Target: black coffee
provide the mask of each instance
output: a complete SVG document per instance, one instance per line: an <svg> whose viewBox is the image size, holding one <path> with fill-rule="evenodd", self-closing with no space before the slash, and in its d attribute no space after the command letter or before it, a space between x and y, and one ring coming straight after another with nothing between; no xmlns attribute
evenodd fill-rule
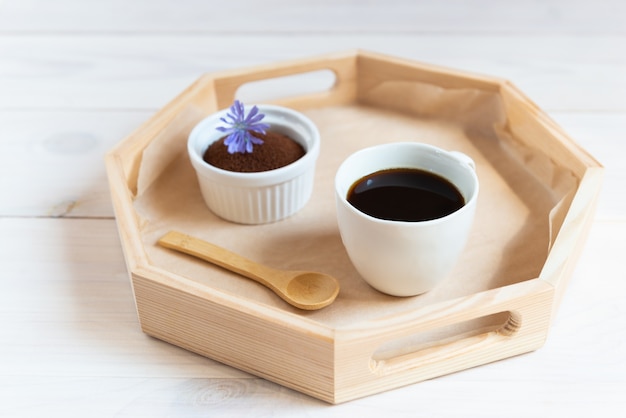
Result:
<svg viewBox="0 0 626 418"><path fill-rule="evenodd" d="M431 220L445 216L461 208L465 203L463 196L453 184L439 175L418 169L399 168L379 171L364 177L353 184L349 190L347 200L356 208L369 215L380 219L411 222Z"/></svg>

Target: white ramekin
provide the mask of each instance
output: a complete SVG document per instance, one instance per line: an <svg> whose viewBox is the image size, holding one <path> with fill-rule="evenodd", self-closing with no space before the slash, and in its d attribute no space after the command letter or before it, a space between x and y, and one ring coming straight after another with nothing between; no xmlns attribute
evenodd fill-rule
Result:
<svg viewBox="0 0 626 418"><path fill-rule="evenodd" d="M278 221L294 214L306 205L312 193L316 163L320 148L320 137L318 129L310 119L295 110L275 105L257 105L261 113L265 114L263 121L271 126L270 130L287 135L302 145L306 154L298 160L288 165L277 169L261 172L244 173L225 170L213 166L203 161L203 155L210 144L224 136L216 127L225 125L219 118L225 117L230 109L225 109L209 116L198 123L191 132L188 139L188 151L191 162L196 172L203 198L210 210L218 216L229 221L245 224L260 224ZM246 106L246 115L252 106Z"/></svg>

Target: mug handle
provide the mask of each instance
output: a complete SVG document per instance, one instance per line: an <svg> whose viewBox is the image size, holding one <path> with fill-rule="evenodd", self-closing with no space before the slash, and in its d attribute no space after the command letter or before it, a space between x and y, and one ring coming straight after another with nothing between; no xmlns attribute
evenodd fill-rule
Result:
<svg viewBox="0 0 626 418"><path fill-rule="evenodd" d="M450 151L450 154L456 159L462 163L469 165L473 170L476 170L476 165L473 159L465 154L461 152L457 151Z"/></svg>

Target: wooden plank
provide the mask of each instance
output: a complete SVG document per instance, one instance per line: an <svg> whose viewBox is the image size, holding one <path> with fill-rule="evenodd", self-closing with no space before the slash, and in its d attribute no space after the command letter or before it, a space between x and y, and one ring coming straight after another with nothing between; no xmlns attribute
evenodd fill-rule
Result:
<svg viewBox="0 0 626 418"><path fill-rule="evenodd" d="M1 111L0 116L0 193L4 196L0 201L0 216L97 217L112 217L113 213L104 164L104 155L153 113L149 111L81 111L61 112L39 111Z"/></svg>
<svg viewBox="0 0 626 418"><path fill-rule="evenodd" d="M152 32L267 33L320 32L351 33L364 31L390 33L475 33L486 34L532 33L555 34L566 32L594 34L603 33L625 33L622 18L626 13L624 3L617 0L598 0L592 4L583 0L533 2L528 4L481 0L447 3L405 0L357 2L351 1L338 2L330 0L297 2L286 0L272 1L270 8L266 4L241 0L222 2L194 0L181 4L165 0L115 0L92 4L74 0L58 0L52 3L41 0L4 0L0 23L4 31L119 32Z"/></svg>
<svg viewBox="0 0 626 418"><path fill-rule="evenodd" d="M246 377L246 374L224 366L218 363L146 337L141 331L114 220L0 218L0 264L3 268L0 283L0 321L2 328L0 335L0 383L11 377L24 376L53 376L66 379L101 376L114 377Z"/></svg>
<svg viewBox="0 0 626 418"><path fill-rule="evenodd" d="M35 35L29 36L0 36L0 66L3 70L0 79L0 109L126 109L155 110L163 106L204 73L244 68L338 51L352 50L357 46L364 49L451 68L510 80L543 109L551 111L626 111L626 80L623 76L626 56L617 52L623 50L623 38L619 36L584 37L580 36L531 37L521 36L493 36L379 35L363 34L356 42L354 36L342 35L329 36L313 34L286 37L278 35L231 36L187 34L180 36L130 34L122 37L109 35L67 36L56 34Z"/></svg>

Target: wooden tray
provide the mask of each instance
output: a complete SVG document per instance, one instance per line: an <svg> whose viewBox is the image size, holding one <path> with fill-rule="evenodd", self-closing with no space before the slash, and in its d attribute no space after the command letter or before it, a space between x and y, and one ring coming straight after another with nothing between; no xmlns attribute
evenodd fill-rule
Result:
<svg viewBox="0 0 626 418"><path fill-rule="evenodd" d="M507 80L464 73L366 52L358 51L203 76L120 144L107 157L106 162L117 220L142 330L152 336L331 403L339 403L534 350L544 343L551 321L590 226L604 169ZM371 289L357 274L344 251L336 225L332 182L337 167L349 153L371 144L411 139L465 152L476 161L481 187L477 216L468 245L456 270L444 284L422 296L396 299ZM297 215L273 224L254 226L235 225L216 218L204 205L185 150L187 134L202 117L230 105L240 89L260 80L270 80L328 69L337 80L328 90L272 101L302 111L318 125L323 139L312 199ZM177 229L234 250L249 258L280 268L315 269L337 276L342 286L336 303L320 311L305 312L292 308L262 286L200 261L156 246L155 241L168 229Z"/></svg>

